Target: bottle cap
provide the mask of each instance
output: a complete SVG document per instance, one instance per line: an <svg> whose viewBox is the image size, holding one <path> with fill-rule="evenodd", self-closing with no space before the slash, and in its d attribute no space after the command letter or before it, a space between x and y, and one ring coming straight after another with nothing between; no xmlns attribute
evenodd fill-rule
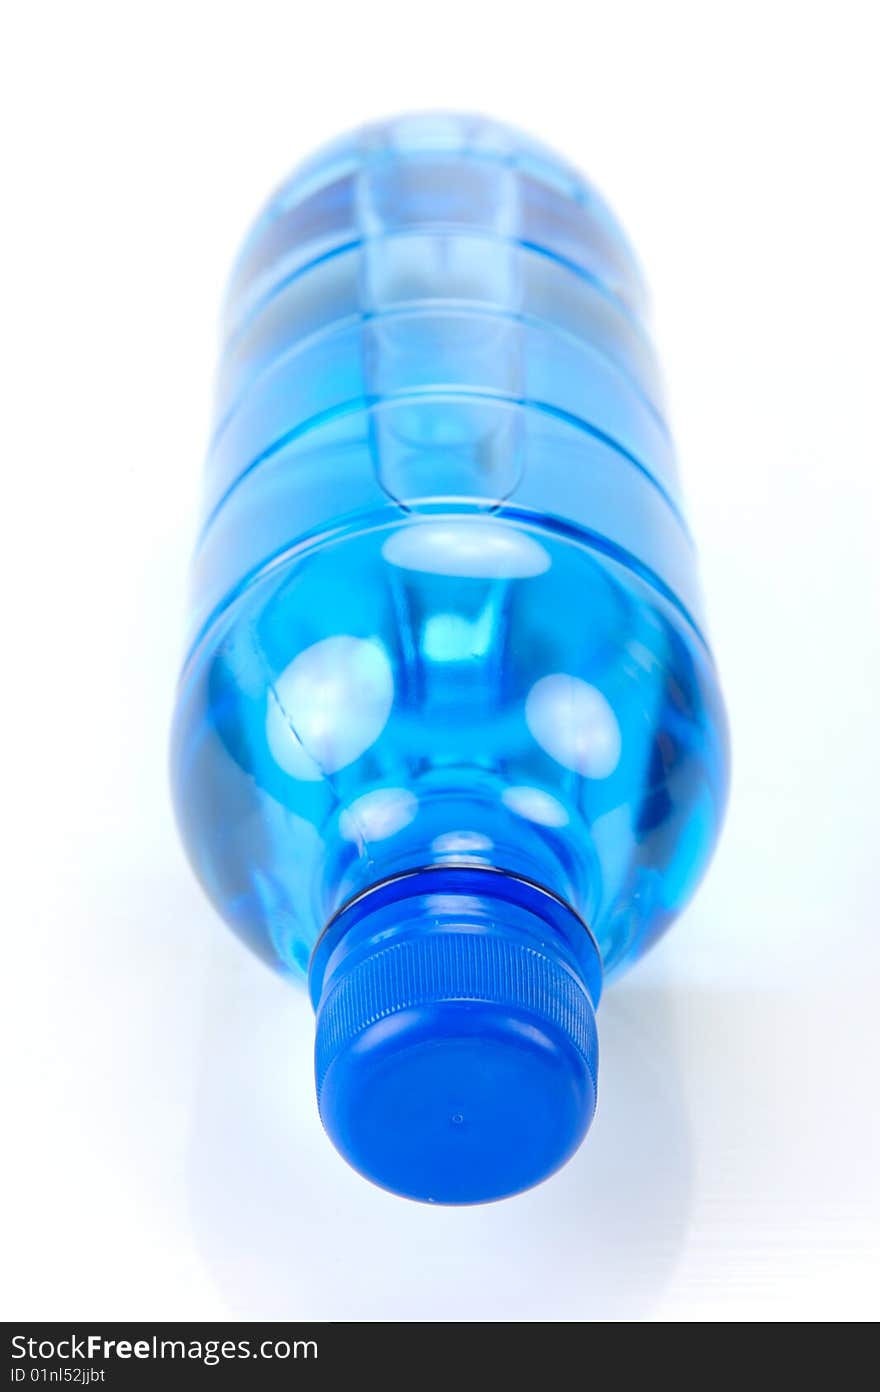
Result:
<svg viewBox="0 0 880 1392"><path fill-rule="evenodd" d="M363 1175L395 1193L430 1202L464 1204L497 1199L531 1187L560 1167L580 1144L592 1120L596 1099L597 1038L594 1011L600 980L599 958L585 924L559 900L533 885L489 870L437 869L400 877L362 896L340 914L323 936L313 959L312 988L317 997L316 1081L321 1119L336 1148Z"/></svg>

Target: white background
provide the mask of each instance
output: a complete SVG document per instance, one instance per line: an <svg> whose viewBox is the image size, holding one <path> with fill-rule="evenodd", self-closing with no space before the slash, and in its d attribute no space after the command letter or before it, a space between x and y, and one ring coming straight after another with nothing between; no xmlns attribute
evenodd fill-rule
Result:
<svg viewBox="0 0 880 1392"><path fill-rule="evenodd" d="M878 1170L880 786L878 587L880 324L876 35L871 4L495 3L154 3L14 6L2 42L2 544L3 1068L10 1092L2 1148L7 1318L841 1319L878 1316ZM721 849L697 901L653 955L608 994L600 1013L603 1053L601 1110L588 1143L560 1176L525 1197L477 1210L431 1210L383 1195L350 1172L321 1135L312 1097L310 1011L216 922L185 865L168 807L166 751L224 276L250 217L288 167L328 137L365 119L424 106L478 109L527 127L588 170L622 216L646 264L734 743L733 800Z"/></svg>

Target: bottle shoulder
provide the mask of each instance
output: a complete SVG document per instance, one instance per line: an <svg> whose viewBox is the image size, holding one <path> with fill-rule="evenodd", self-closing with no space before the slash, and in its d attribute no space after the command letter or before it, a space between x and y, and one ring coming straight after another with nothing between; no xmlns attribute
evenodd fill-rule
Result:
<svg viewBox="0 0 880 1392"><path fill-rule="evenodd" d="M611 964L662 916L673 916L690 893L691 879L675 862L684 829L693 825L696 848L687 863L699 872L717 832L727 783L724 720L713 665L700 637L674 605L621 563L538 527L526 528L497 517L429 519L353 537L264 576L232 604L193 657L181 690L177 735L178 803L215 874L219 850L207 828L213 814L241 859L242 893L255 914L269 883L277 900L272 931L288 937L279 957L299 962L325 920L345 898L386 875L450 863L494 865L531 878L572 902L591 924ZM619 907L635 903L644 910L636 929L618 921Z"/></svg>

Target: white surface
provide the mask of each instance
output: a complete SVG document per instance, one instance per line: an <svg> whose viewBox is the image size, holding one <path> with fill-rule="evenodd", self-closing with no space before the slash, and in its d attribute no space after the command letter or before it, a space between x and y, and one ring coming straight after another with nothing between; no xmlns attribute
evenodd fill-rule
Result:
<svg viewBox="0 0 880 1392"><path fill-rule="evenodd" d="M4 857L4 1067L11 1094L3 1149L7 1318L728 1319L877 1317L878 1300L878 751L878 325L876 17L868 4L511 4L452 0L425 12L407 3L263 4L19 5L8 19L0 93L7 144L2 232ZM603 1005L601 1112L586 1146L560 1177L523 1198L476 1211L431 1210L386 1197L351 1174L322 1137L312 1104L309 1011L217 923L183 863L166 796L166 731L180 643L221 290L238 239L265 194L294 160L346 126L405 107L476 107L531 129L587 168L623 216L646 264L734 739L734 797L720 853L691 912Z"/></svg>

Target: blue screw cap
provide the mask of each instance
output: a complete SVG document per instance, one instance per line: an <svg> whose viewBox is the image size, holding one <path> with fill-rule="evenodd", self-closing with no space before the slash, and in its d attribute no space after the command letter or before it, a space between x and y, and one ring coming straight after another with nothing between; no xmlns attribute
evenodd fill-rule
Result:
<svg viewBox="0 0 880 1392"><path fill-rule="evenodd" d="M316 1080L321 1120L338 1150L361 1174L394 1193L429 1202L463 1204L499 1199L528 1188L549 1176L574 1153L591 1123L596 1101L597 1038L594 1012L601 981L598 955L584 923L555 897L526 882L491 870L432 869L386 882L354 902L333 921L316 949L311 974L317 1009Z"/></svg>

